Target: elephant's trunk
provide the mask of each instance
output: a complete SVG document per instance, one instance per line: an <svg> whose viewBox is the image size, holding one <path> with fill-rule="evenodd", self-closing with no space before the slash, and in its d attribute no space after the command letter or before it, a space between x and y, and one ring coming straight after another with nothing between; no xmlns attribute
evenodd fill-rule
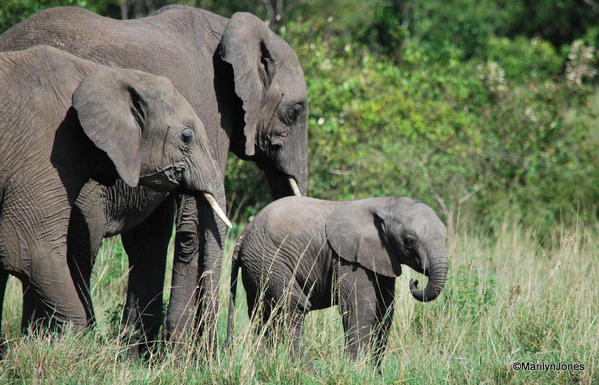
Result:
<svg viewBox="0 0 599 385"><path fill-rule="evenodd" d="M410 291L415 299L422 302L427 302L436 299L443 289L446 281L448 270L448 257L445 251L431 253L432 257L430 260L430 267L428 271L425 271L425 275L429 277L428 283L425 289L421 290L417 288L418 281L410 281Z"/></svg>
<svg viewBox="0 0 599 385"><path fill-rule="evenodd" d="M218 203L214 196L220 194L224 195L222 183L223 179L215 161L211 156L202 158L197 156L190 158L188 166L183 175L183 181L186 188L199 199L204 198L217 217L225 223L228 228L233 228L225 213ZM203 143L199 147L206 153L210 154L209 150Z"/></svg>
<svg viewBox="0 0 599 385"><path fill-rule="evenodd" d="M286 196L307 196L307 178L308 168L306 143L308 139L303 137L296 142L291 142L291 147L286 153L277 153L258 160L259 167L265 172L273 199L279 199Z"/></svg>
<svg viewBox="0 0 599 385"><path fill-rule="evenodd" d="M200 335L206 333L206 340L212 348L216 347L218 298L225 230L224 223L213 216L207 199L192 199L188 196L182 196L176 220L177 229L175 243L175 252L173 264L172 286L166 321L163 333L165 339L173 342L187 340L191 335L186 334L196 332ZM215 197L219 207L225 207L225 197L223 193Z"/></svg>

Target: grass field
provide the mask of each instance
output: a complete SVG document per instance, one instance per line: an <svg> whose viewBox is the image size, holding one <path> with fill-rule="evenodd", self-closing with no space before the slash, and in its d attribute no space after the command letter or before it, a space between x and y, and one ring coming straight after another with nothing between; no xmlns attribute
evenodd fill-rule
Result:
<svg viewBox="0 0 599 385"><path fill-rule="evenodd" d="M235 334L231 350L220 349L216 355L207 358L199 345L187 344L177 355L168 353L140 362L130 362L123 359L124 346L119 343L118 325L125 294L127 262L118 239L106 240L94 272L93 291L98 317L98 328L80 335L69 333L60 338L20 337L20 283L11 278L5 304L3 326L8 341L4 346L4 356L0 364L0 382L53 383L145 383L290 384L364 384L387 383L431 384L599 384L599 224L579 224L572 228L556 227L551 236L539 238L533 229L521 228L506 220L491 234L472 231L473 225L450 228L448 245L450 268L446 289L436 301L426 304L417 303L409 294L408 278L418 275L406 268L398 281L396 310L387 352L379 374L366 360L351 362L344 359L341 321L336 308L310 313L307 322L307 344L315 369L310 370L288 354L285 340L268 349L259 349L248 322L244 295L238 295ZM231 247L235 239L229 236L223 268L221 292L220 337L224 341ZM514 371L513 362L557 364L584 364L584 370Z"/></svg>

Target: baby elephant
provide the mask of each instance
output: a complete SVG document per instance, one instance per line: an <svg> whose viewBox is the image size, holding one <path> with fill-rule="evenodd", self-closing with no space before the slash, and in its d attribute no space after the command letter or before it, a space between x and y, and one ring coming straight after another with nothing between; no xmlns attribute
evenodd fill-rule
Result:
<svg viewBox="0 0 599 385"><path fill-rule="evenodd" d="M349 356L355 360L360 350L372 349L378 365L384 351L393 313L395 277L400 276L402 263L429 277L425 290L417 289L417 281L409 283L413 297L422 302L434 300L443 289L448 271L448 257L445 249L446 228L432 209L420 201L405 197L372 198L353 201L327 201L304 197L288 197L273 202L260 212L241 234L233 256L229 313L228 338L231 334L238 268L242 267L242 280L246 290L249 316L255 317L259 306L262 326L272 313L283 314L291 329L294 352L303 356L303 320L308 311L340 305Z"/></svg>

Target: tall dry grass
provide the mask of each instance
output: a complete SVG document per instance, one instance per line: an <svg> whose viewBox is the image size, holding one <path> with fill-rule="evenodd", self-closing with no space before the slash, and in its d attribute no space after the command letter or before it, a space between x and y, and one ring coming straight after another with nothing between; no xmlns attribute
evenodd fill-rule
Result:
<svg viewBox="0 0 599 385"><path fill-rule="evenodd" d="M255 336L248 320L244 293L238 294L235 333L230 350L221 347L212 357L207 355L201 343L186 342L175 354L167 349L145 361L131 362L123 359L125 348L119 341L120 314L125 297L127 262L119 242L113 239L105 242L95 268L92 289L98 317L98 328L81 334L69 333L61 337L20 337L20 285L12 278L7 292L2 326L5 331L4 357L0 363L0 381L35 383L156 383L281 384L285 383L338 384L404 383L417 384L544 384L599 383L599 224L580 224L574 227L557 226L549 236L539 237L533 229L521 227L506 219L491 233L478 231L471 221L451 229L447 246L450 256L450 269L446 289L433 303L423 304L411 299L407 280L418 275L407 268L397 284L397 303L387 351L379 372L363 359L352 363L343 356L344 340L340 317L336 308L310 313L306 322L307 349L315 368L308 371L303 362L289 354L289 342L283 331L273 345L264 344L260 335ZM224 340L231 252L234 238L228 237L221 284L220 341ZM514 371L513 362L584 364L584 370Z"/></svg>

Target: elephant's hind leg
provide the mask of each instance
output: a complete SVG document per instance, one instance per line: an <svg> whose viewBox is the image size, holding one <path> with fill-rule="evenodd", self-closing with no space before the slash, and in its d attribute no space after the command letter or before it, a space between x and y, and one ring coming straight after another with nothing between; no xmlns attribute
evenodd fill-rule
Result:
<svg viewBox="0 0 599 385"><path fill-rule="evenodd" d="M38 309L40 305L38 303L37 298L28 280L26 279L21 279L22 289L22 303L23 301L22 309L21 326L21 330L23 334L27 333L30 325L32 325L36 318L36 309Z"/></svg>
<svg viewBox="0 0 599 385"><path fill-rule="evenodd" d="M261 325L267 328L264 333L271 339L275 337L288 337L291 344L291 353L311 366L311 361L305 351L304 322L306 314L312 309L312 304L295 279L287 279L285 274L271 274L262 296L248 296L248 308L251 316L257 308L261 316ZM252 287L249 292L258 293Z"/></svg>
<svg viewBox="0 0 599 385"><path fill-rule="evenodd" d="M288 321L288 326L290 329L291 333L292 351L294 355L301 358L308 366L312 367L312 363L310 358L307 353L305 347L304 324L306 313L298 311L296 311L289 316Z"/></svg>

